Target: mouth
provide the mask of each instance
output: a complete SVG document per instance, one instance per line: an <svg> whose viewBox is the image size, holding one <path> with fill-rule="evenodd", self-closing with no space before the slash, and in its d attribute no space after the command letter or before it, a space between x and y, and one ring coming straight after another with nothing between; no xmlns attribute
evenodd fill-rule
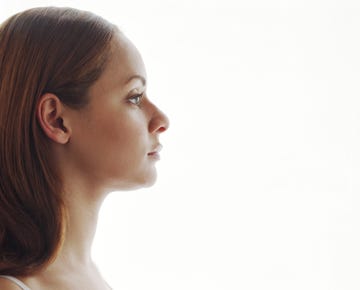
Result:
<svg viewBox="0 0 360 290"><path fill-rule="evenodd" d="M160 144L159 144L152 150L154 151L149 152L147 155L152 158L158 160L160 159L160 154L159 154L162 149L162 145Z"/></svg>

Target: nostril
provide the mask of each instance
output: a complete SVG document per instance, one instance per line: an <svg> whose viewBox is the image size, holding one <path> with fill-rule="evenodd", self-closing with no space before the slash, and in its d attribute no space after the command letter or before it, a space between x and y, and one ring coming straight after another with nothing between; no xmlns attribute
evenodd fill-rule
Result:
<svg viewBox="0 0 360 290"><path fill-rule="evenodd" d="M161 133L167 130L167 129L168 128L163 126L159 128L158 131L160 133Z"/></svg>

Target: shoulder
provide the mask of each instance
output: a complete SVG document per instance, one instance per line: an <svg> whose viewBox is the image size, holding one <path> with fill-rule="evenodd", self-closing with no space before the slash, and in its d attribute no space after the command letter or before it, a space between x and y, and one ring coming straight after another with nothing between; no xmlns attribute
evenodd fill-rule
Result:
<svg viewBox="0 0 360 290"><path fill-rule="evenodd" d="M3 290L18 290L20 289L19 286L18 286L13 282L7 279L0 277L0 289Z"/></svg>

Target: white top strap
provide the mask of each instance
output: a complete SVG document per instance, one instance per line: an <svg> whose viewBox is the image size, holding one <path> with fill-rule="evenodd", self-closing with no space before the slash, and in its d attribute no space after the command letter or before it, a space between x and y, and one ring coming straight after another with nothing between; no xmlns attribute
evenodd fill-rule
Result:
<svg viewBox="0 0 360 290"><path fill-rule="evenodd" d="M1 278L4 278L9 280L13 282L23 290L31 290L30 288L26 286L23 282L16 278L11 276L4 275L0 275Z"/></svg>

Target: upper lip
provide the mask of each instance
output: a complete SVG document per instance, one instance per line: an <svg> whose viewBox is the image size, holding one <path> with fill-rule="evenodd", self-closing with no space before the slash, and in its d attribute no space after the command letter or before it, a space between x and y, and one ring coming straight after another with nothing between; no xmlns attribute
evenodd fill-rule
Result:
<svg viewBox="0 0 360 290"><path fill-rule="evenodd" d="M147 154L150 155L158 153L162 150L163 146L161 144L157 144L152 151Z"/></svg>

